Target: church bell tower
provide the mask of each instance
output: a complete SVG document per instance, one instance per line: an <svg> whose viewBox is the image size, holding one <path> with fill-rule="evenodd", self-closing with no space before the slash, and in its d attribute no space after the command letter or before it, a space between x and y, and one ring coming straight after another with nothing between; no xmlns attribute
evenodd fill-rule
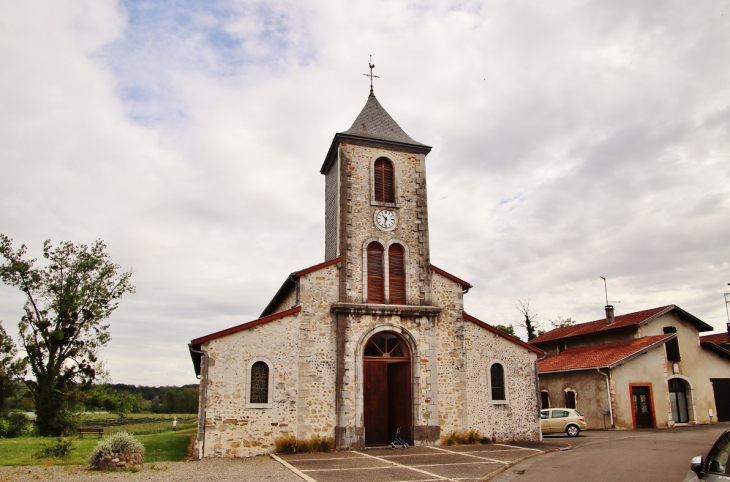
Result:
<svg viewBox="0 0 730 482"><path fill-rule="evenodd" d="M371 88L366 104L350 128L335 135L321 169L326 178L325 197L325 261L342 257L339 301L354 303L404 305L430 305L430 260L425 158L432 148L410 138L379 103Z"/></svg>

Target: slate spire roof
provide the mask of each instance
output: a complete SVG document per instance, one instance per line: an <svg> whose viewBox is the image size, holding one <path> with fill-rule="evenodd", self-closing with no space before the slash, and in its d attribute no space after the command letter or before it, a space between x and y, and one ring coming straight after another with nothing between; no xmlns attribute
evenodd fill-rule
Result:
<svg viewBox="0 0 730 482"><path fill-rule="evenodd" d="M382 147L399 151L426 154L430 153L431 147L414 140L401 128L382 106L371 90L367 102L350 128L345 131L336 133L320 170L321 174L326 174L336 158L337 149L340 143L348 143L372 146Z"/></svg>
<svg viewBox="0 0 730 482"><path fill-rule="evenodd" d="M419 146L426 146L414 140L409 136L402 129L387 112L378 101L372 90L364 107L352 125L348 130L341 133L343 134L374 139L378 139Z"/></svg>

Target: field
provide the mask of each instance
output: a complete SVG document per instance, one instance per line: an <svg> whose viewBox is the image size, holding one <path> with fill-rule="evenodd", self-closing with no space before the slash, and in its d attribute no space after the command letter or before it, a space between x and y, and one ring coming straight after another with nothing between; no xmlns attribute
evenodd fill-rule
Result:
<svg viewBox="0 0 730 482"><path fill-rule="evenodd" d="M83 417L82 426L89 427L103 427L105 437L122 430L132 433L145 447L145 463L169 461L182 461L186 459L191 438L195 436L196 416L189 414L176 415L162 414L134 414L125 419L120 419L116 416L101 414L95 414ZM86 465L89 455L99 441L98 437L86 435L83 439L75 435L66 438L73 441L74 449L68 458L62 460L56 459L34 459L33 454L42 448L42 444L50 445L56 442L56 438L44 437L0 438L0 466L27 465ZM178 423L176 432L171 430L173 416L177 418Z"/></svg>
<svg viewBox="0 0 730 482"><path fill-rule="evenodd" d="M192 428L196 428L197 416L194 414L130 414L127 418L123 419L111 414L93 414L82 416L82 427L99 427L104 428L104 435L107 436L119 431L126 431L132 434L145 434L165 432L171 430L173 418L177 418L177 430L188 430Z"/></svg>

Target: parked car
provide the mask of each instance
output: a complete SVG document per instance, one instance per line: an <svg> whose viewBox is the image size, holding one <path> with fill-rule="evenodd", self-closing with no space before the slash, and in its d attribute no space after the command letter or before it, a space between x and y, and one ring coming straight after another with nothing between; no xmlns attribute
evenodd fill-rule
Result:
<svg viewBox="0 0 730 482"><path fill-rule="evenodd" d="M540 413L541 423L541 429L543 434L550 433L560 433L564 432L571 437L575 437L579 435L580 431L587 429L587 424L583 415L575 409L561 408L542 409Z"/></svg>
<svg viewBox="0 0 730 482"><path fill-rule="evenodd" d="M693 473L689 474L685 481L697 480L697 477L703 481L721 481L726 482L730 481L730 428L720 436L711 449L706 457L698 456L693 458L689 467Z"/></svg>

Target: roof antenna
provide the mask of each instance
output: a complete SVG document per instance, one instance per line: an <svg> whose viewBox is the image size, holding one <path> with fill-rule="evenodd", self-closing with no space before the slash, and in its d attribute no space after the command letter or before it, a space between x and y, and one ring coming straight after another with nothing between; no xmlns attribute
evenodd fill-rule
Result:
<svg viewBox="0 0 730 482"><path fill-rule="evenodd" d="M379 78L379 76L373 75L373 70L375 66L372 62L372 55L370 55L370 63L369 61L370 74L362 74L365 76L370 77L370 95L374 97L373 86L373 78Z"/></svg>
<svg viewBox="0 0 730 482"><path fill-rule="evenodd" d="M604 285L606 300L606 306L608 306L610 305L607 297L607 280L605 277L601 276L598 276L604 281ZM614 302L611 303L620 303L620 301L616 301Z"/></svg>

